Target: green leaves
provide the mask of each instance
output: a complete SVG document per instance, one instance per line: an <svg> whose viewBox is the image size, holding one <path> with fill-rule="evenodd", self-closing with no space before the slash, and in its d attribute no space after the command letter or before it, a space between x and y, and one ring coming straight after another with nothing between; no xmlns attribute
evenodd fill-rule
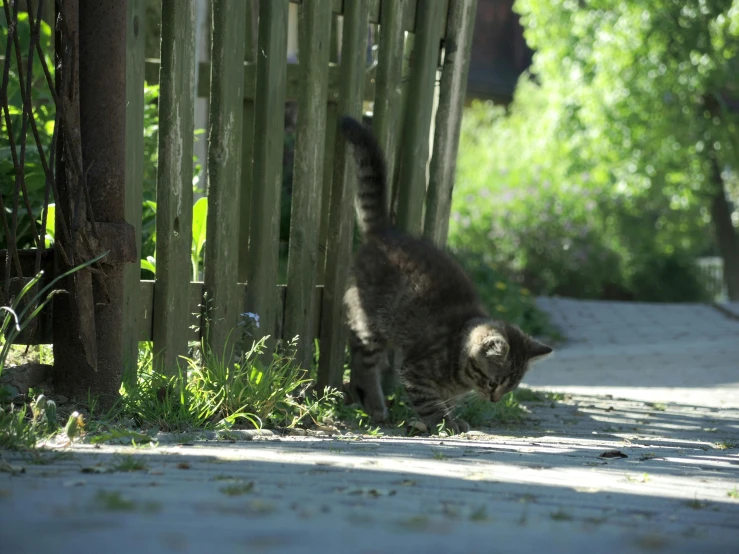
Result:
<svg viewBox="0 0 739 554"><path fill-rule="evenodd" d="M655 299L699 299L702 293L691 266L693 257L711 252L708 200L714 186L709 172L714 156L723 164L735 164L739 156L739 114L730 112L724 102L728 90L739 99L737 2L718 0L713 2L660 0L650 3L609 0L588 1L518 0L515 6L521 15L527 41L536 51L532 73L537 77L522 76L507 114L489 104L475 103L465 111L449 241L454 247L475 252L505 276L523 283L537 293L554 293L580 296ZM731 191L736 182L734 174L727 171L723 179Z"/></svg>
<svg viewBox="0 0 739 554"><path fill-rule="evenodd" d="M59 281L91 265L105 257L108 253L107 251L79 265L56 277L29 300L24 301L25 297L32 293L43 277L43 271L40 272L27 283L13 300L10 306L1 306L0 314L4 317L0 320L0 377L2 374L6 359L11 346L16 338L25 328L41 311L52 298L55 292L51 290Z"/></svg>
<svg viewBox="0 0 739 554"><path fill-rule="evenodd" d="M193 240L191 250L191 258L193 270L193 281L199 280L199 269L202 264L202 252L206 239L206 228L208 207L207 198L203 197L196 201L193 207L192 230Z"/></svg>
<svg viewBox="0 0 739 554"><path fill-rule="evenodd" d="M16 236L18 248L35 248L32 231L33 220L39 216L45 192L46 178L30 124L26 126L26 136L22 137L22 122L24 115L20 76L16 61L16 53L14 42L10 53L11 61L7 84L9 125L4 116L0 118L0 180L5 198L12 197L12 191L18 177L22 177L26 186L33 214L29 217L21 197ZM41 142L48 161L55 122L55 107L41 61L38 54L38 49L34 48L31 81L31 97L34 117ZM27 73L31 33L28 14L20 11L15 29L19 40L23 77L23 85L27 86ZM41 20L39 30L39 44L53 82L55 65L52 56L52 30L46 22ZM22 175L17 175L12 159L11 136L14 140L16 157L20 157L21 144L24 140L26 145ZM9 28L4 13L0 9L0 43L5 54Z"/></svg>
<svg viewBox="0 0 739 554"><path fill-rule="evenodd" d="M207 197L202 197L193 204L191 257L192 273L192 281L198 281L201 276L201 268L203 264L203 250L206 240L207 214L208 210ZM156 202L149 200L143 202L143 211L144 227L151 227L148 236L145 241L150 244L150 250L154 252L156 243L156 235L153 228L157 209ZM156 274L156 259L154 255L148 255L140 260L141 269Z"/></svg>

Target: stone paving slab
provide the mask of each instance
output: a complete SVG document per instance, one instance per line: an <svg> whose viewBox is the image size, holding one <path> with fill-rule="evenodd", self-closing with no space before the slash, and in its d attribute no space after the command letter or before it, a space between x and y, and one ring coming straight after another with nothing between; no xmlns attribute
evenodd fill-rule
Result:
<svg viewBox="0 0 739 554"><path fill-rule="evenodd" d="M739 406L739 320L727 316L712 306L697 304L662 304L583 301L558 298L539 298L536 303L550 314L552 321L569 340L556 348L555 355L533 369L524 382L550 390L590 394L608 394L647 401L670 402L714 406Z"/></svg>
<svg viewBox="0 0 739 554"><path fill-rule="evenodd" d="M720 304L718 308L724 309L738 318L739 318L739 301L735 301L731 302L725 302Z"/></svg>
<svg viewBox="0 0 739 554"><path fill-rule="evenodd" d="M739 331L739 321L728 317L712 306L704 304L669 304L661 303L586 301L554 297L556 298L537 298L537 305L549 314L553 324L559 327L570 343L582 343L599 346L616 345L660 344L668 342L680 343L687 340L736 338Z"/></svg>
<svg viewBox="0 0 739 554"><path fill-rule="evenodd" d="M660 359L660 350L635 354L628 370L612 345L629 349L650 343L628 340L615 323L607 324L607 313L623 316L623 308L566 303L549 306L584 337L590 328L610 328L613 342L586 355L578 348L586 342L571 341L533 371L541 388L572 389L588 368L571 369L580 360L601 360L604 367L581 386L583 391L525 403L531 414L522 424L485 429L456 437L286 436L266 435L235 442L163 435L157 447L75 445L46 452L36 459L5 451L3 460L21 473L0 472L0 542L3 552L145 553L150 552L339 552L548 552L732 552L739 542L739 402L687 402L655 399L656 385L677 390L690 375L684 339L668 340L678 327L676 323L655 340L683 354ZM721 337L700 331L689 344L706 346L706 354L724 349L731 354L734 328L702 308L693 313L693 328L723 329ZM739 381L730 366L719 366L720 377L697 388L721 396ZM598 381L606 376L630 371L633 380L624 389ZM652 326L681 313L655 307L660 314L638 316ZM569 308L592 319L592 326L579 325ZM732 359L717 357L719 365ZM634 398L640 390L647 398Z"/></svg>
<svg viewBox="0 0 739 554"><path fill-rule="evenodd" d="M409 548L424 552L529 551L543 547L553 552L623 552L689 552L701 547L723 550L739 539L739 409L649 405L641 402L573 395L562 400L530 403L532 414L525 425L448 438L360 437L263 437L247 442L199 441L139 448L83 445L42 455L42 464L6 452L5 459L25 473L0 475L0 543L10 552L99 552L195 552L203 549L231 552L386 552ZM139 471L120 471L134 459L141 463ZM624 454L625 458L600 457L612 449Z"/></svg>

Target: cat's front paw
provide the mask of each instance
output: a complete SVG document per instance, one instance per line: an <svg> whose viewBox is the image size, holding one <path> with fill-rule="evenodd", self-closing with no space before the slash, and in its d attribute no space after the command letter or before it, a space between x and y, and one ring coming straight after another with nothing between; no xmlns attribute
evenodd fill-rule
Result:
<svg viewBox="0 0 739 554"><path fill-rule="evenodd" d="M344 385L345 398L348 398L348 403L354 403L360 405L365 413L370 416L374 423L380 423L384 422L388 419L389 414L384 397L380 391L372 391L368 392L366 388L355 384Z"/></svg>
<svg viewBox="0 0 739 554"><path fill-rule="evenodd" d="M466 432L470 430L470 426L464 419L447 416L440 419L425 419L423 422L429 433L440 432L444 431L450 434L458 434Z"/></svg>
<svg viewBox="0 0 739 554"><path fill-rule="evenodd" d="M387 408L383 406L382 409L376 409L367 414L370 415L374 423L382 423L388 420L389 414Z"/></svg>
<svg viewBox="0 0 739 554"><path fill-rule="evenodd" d="M470 425L466 420L459 418L454 418L446 417L444 423L445 427L449 430L454 434L464 433L470 430Z"/></svg>

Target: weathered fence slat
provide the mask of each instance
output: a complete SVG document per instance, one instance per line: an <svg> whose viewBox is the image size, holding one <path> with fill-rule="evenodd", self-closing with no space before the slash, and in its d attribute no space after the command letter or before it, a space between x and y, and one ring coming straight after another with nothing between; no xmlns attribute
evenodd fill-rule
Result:
<svg viewBox="0 0 739 554"><path fill-rule="evenodd" d="M125 219L134 229L137 251L140 255L142 240L142 217L144 130L144 88L145 0L130 0L127 4L126 84L126 163L125 186ZM124 377L134 377L137 367L139 333L140 267L137 263L127 265L124 269L124 296L123 363Z"/></svg>
<svg viewBox="0 0 739 554"><path fill-rule="evenodd" d="M385 5L394 6L397 0L367 0L369 4L368 11L368 23L381 23L381 16L382 10ZM405 13L402 22L404 30L413 32L416 24L415 15L415 6L418 0L412 0L411 5L411 10ZM332 4L332 10L334 14L339 15L346 13L348 4L353 0L330 0ZM302 4L307 0L289 0L292 3ZM422 2L432 1L433 2L445 0L419 0ZM314 0L308 0L309 2Z"/></svg>
<svg viewBox="0 0 739 554"><path fill-rule="evenodd" d="M170 374L176 374L181 355L187 355L188 327L188 302L187 291L191 276L192 207L193 203L192 181L193 171L195 16L192 0L162 0L160 95L159 100L159 129L156 232L157 236L157 271L154 298L153 345L157 369Z"/></svg>
<svg viewBox="0 0 739 554"><path fill-rule="evenodd" d="M331 0L315 0L301 6L299 13L298 52L300 65L302 94L299 99L290 228L287 286L285 305L285 337L299 336L297 359L308 370L312 357L313 315L315 310L314 291L316 285L319 237L327 106L326 101L330 47L331 17Z"/></svg>
<svg viewBox="0 0 739 554"><path fill-rule="evenodd" d="M320 286L325 284L325 276L326 256L328 240L329 212L333 174L333 159L337 127L338 99L338 94L334 97L329 88L326 121L326 129L324 149L324 166L321 205L321 211L317 275L317 282ZM340 53L339 28L338 16L332 16L329 57L332 68L338 65Z"/></svg>
<svg viewBox="0 0 739 554"><path fill-rule="evenodd" d="M246 282L248 277L248 248L250 237L251 194L253 183L254 120L254 98L247 98L245 93L243 101L242 126L241 169L240 211L239 232L238 281L242 283ZM254 0L247 0L244 35L245 35L245 47L244 56L246 64L256 64L256 44L257 34L255 26L258 18L258 6ZM245 72L245 88L246 86L246 70Z"/></svg>
<svg viewBox="0 0 739 554"><path fill-rule="evenodd" d="M408 105L406 109L399 162L398 201L398 212L397 223L399 227L413 234L419 234L423 221L423 208L426 191L426 169L428 160L430 127L432 118L436 73L446 2L441 0L427 2L419 2L417 10L417 19L411 75L408 92Z"/></svg>
<svg viewBox="0 0 739 554"><path fill-rule="evenodd" d="M248 255L248 278L247 303L249 311L259 314L261 321L260 333L274 335L278 318L278 307L276 286L278 275L280 201L283 153L288 11L288 0L272 0L259 2L259 26L254 130L253 185L251 198L250 235Z"/></svg>
<svg viewBox="0 0 739 554"><path fill-rule="evenodd" d="M333 179L330 206L327 254L321 328L321 351L317 384L320 390L326 386L340 386L342 377L346 337L346 331L343 320L343 295L348 275L354 224L354 198L356 187L356 169L345 141L337 137L333 163ZM364 0L355 0L345 4L341 61L343 77L338 110L340 115L360 116L362 107L362 91L366 59L368 20L368 3Z"/></svg>
<svg viewBox="0 0 739 554"><path fill-rule="evenodd" d="M189 342L210 336L212 347L219 349L235 326L238 312L259 312L262 333L284 338L300 334L298 357L305 368L310 364L312 340L318 334L322 342L318 386L341 384L346 333L342 302L351 255L356 170L336 127L338 115L360 116L362 100L374 100L373 128L387 156L390 178L403 189L401 226L423 233L441 245L445 240L475 4L474 0L215 0L214 10L224 10L214 24L230 31L217 34L213 62L199 64L204 77L194 84L198 95L211 97L211 108L222 116L220 120L211 113L210 176L210 210L205 283L190 282L191 204L194 37L193 0L164 0L161 96L158 241L158 281L138 281L138 266L126 268L124 361L135 361L137 340L154 340L161 368L173 373ZM133 14L144 11L146 0L132 0L127 4L128 34L126 219L136 227L136 242L140 244L142 74L158 71L159 61L152 58L142 62L143 15L138 19L139 36ZM287 287L278 284L280 197L286 99L299 101ZM288 2L300 4L299 64L286 63ZM426 188L430 126L433 117L439 46L443 34L446 53L438 92L433 149ZM367 23L380 24L378 64L366 68ZM242 60L222 53L241 39L245 43ZM205 330L204 292L215 311L209 313L211 329ZM233 31L243 21L246 29ZM344 45L339 63L339 41ZM256 10L260 10L258 37ZM48 333L34 340L48 340Z"/></svg>
<svg viewBox="0 0 739 554"><path fill-rule="evenodd" d="M439 98L435 123L433 152L430 166L424 229L424 236L439 246L445 245L447 236L456 166L459 138L470 60L477 0L450 0L445 37L445 55L440 85Z"/></svg>
<svg viewBox="0 0 739 554"><path fill-rule="evenodd" d="M287 65L285 96L287 101L297 101L302 94L300 82L300 69L299 64L291 63ZM244 100L249 101L254 101L256 93L256 81L257 63L247 55L244 76ZM329 68L327 97L330 102L338 100L340 84L343 78L339 67L332 66ZM199 62L198 69L201 76L197 82L197 96L201 98L208 98L210 85L209 78L201 77L210 74L209 62ZM374 96L375 86L375 69L369 67L365 74L365 83L364 94L366 100L371 100ZM147 68L158 68L159 59L147 59L146 64Z"/></svg>
<svg viewBox="0 0 739 554"><path fill-rule="evenodd" d="M208 153L208 209L205 257L204 288L206 292L206 324L208 345L216 353L224 352L230 337L235 333L238 320L237 284L239 248L239 193L241 177L241 156L244 54L245 38L243 30L247 4L241 0L212 0L212 14L211 89L209 118L210 126Z"/></svg>
<svg viewBox="0 0 739 554"><path fill-rule="evenodd" d="M397 144L400 137L397 126L402 107L402 68L405 32L403 26L404 16L409 10L409 0L395 0L391 4L386 1L381 8L380 19L380 31L378 65L376 81L376 93L373 114L373 130L386 156L387 164L387 175L394 176ZM388 205L392 200L392 194L387 194Z"/></svg>
<svg viewBox="0 0 739 554"><path fill-rule="evenodd" d="M204 284L200 282L190 282L187 292L189 312L188 324L190 328L188 338L192 341L199 341L201 337L201 329L203 329L203 315L200 308L203 301ZM151 341L152 331L152 315L154 288L154 281L148 280L141 280L139 292L140 298L139 307L140 311L139 318L139 341ZM240 282L237 286L238 292L238 305L240 310L245 311L247 307L247 285ZM313 289L313 304L320 307L324 287L318 286ZM316 310L311 328L318 329L320 324L320 310ZM283 285L276 285L278 299L285 297L287 287ZM49 342L49 337L39 341L40 345Z"/></svg>

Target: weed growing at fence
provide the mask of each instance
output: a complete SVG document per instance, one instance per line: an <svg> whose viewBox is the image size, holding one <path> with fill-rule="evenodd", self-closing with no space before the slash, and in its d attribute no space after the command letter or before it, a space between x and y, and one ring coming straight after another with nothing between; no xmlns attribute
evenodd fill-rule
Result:
<svg viewBox="0 0 739 554"><path fill-rule="evenodd" d="M290 427L311 422L320 424L341 396L337 391L327 388L321 395L314 391L302 398L300 393L311 384L304 371L295 360L296 339L278 347L270 357L265 356L267 336L253 342L249 349L235 357L233 349L217 354L202 343L199 356L185 359L176 376L170 377L157 372L153 366L153 354L149 345L141 350L137 383L124 383L122 390L123 414L134 419L140 427L180 432L195 429L226 429L236 426L256 428L267 427Z"/></svg>
<svg viewBox="0 0 739 554"><path fill-rule="evenodd" d="M34 448L40 438L53 435L59 428L57 420L56 404L52 400L48 400L44 395L39 395L31 405L30 416L28 415L26 406L17 407L12 404L8 404L7 408L0 408L0 448L5 448L17 450L30 450Z"/></svg>
<svg viewBox="0 0 739 554"><path fill-rule="evenodd" d="M6 408L0 407L0 447L19 449L32 449L41 437L55 432L58 427L55 403L41 395L32 403L30 416L25 405L19 408L8 402L14 394L5 389L0 389L0 406L6 403ZM25 298L35 292L43 276L43 271L30 279L8 306L0 306L0 312L3 316L0 322L0 377L2 374L13 343L20 334L43 309L57 291L52 289L61 280L95 263L107 255L108 251L56 277L39 291L31 299Z"/></svg>
<svg viewBox="0 0 739 554"><path fill-rule="evenodd" d="M156 428L165 431L184 431L195 428L208 428L214 426L219 406L209 405L198 392L187 386L186 374L181 367L178 374L170 377L153 370L152 357L149 351L145 365L139 365L137 383L124 383L121 392L121 412L124 417L133 419L138 426L145 429Z"/></svg>
<svg viewBox="0 0 739 554"><path fill-rule="evenodd" d="M31 423L27 420L25 406L21 408L16 408L11 404L8 410L0 407L0 449L27 450L34 448L39 438L37 431Z"/></svg>

